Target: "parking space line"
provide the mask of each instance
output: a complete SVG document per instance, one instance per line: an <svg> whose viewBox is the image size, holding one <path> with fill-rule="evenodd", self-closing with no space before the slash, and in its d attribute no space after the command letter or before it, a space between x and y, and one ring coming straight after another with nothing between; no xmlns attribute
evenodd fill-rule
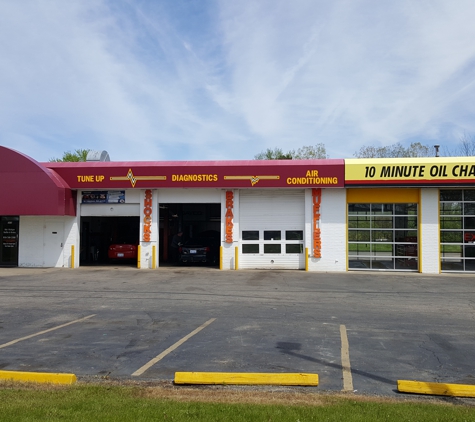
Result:
<svg viewBox="0 0 475 422"><path fill-rule="evenodd" d="M341 347L341 357L343 377L343 391L353 391L353 384L349 354L349 344L347 335L346 326L344 325L340 325Z"/></svg>
<svg viewBox="0 0 475 422"><path fill-rule="evenodd" d="M216 318L211 318L199 327L168 348L146 364L133 373L132 372L132 376L139 376L143 374L147 370L177 348L189 339L202 330L216 320Z"/></svg>
<svg viewBox="0 0 475 422"><path fill-rule="evenodd" d="M56 330L76 323L84 321L91 318L95 316L97 314L93 314L86 317L69 322L40 332L23 337L9 342L4 344L0 345L0 349L4 348L25 340Z"/></svg>

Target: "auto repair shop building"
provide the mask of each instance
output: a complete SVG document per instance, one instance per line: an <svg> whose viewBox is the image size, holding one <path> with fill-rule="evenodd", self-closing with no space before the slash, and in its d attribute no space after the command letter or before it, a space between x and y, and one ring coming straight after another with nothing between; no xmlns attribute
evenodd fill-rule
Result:
<svg viewBox="0 0 475 422"><path fill-rule="evenodd" d="M186 238L192 238L202 232L219 233L221 247L220 268L225 269L305 269L309 271L336 271L361 270L438 272L445 271L475 271L475 162L471 157L447 158L316 160L169 162L118 162L102 161L71 163L39 163L27 156L0 146L0 266L41 267L72 267L108 264L107 251L111 243L134 243L140 246L137 266L151 270L169 264L171 238L181 230Z"/></svg>

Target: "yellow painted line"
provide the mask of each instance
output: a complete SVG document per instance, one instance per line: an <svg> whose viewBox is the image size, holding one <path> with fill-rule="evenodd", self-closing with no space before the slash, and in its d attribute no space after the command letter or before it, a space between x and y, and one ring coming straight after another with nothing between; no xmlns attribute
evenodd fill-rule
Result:
<svg viewBox="0 0 475 422"><path fill-rule="evenodd" d="M51 373L29 372L8 371L4 371L0 370L0 379L7 380L25 382L45 383L62 384L74 384L77 380L76 375L72 374L62 373Z"/></svg>
<svg viewBox="0 0 475 422"><path fill-rule="evenodd" d="M475 397L475 385L453 384L426 382L402 380L397 380L398 392L411 393L433 395L451 396L460 397Z"/></svg>
<svg viewBox="0 0 475 422"><path fill-rule="evenodd" d="M211 318L199 327L168 348L146 364L133 373L132 372L132 376L139 376L143 374L147 370L177 348L189 339L209 325L217 319L215 318Z"/></svg>
<svg viewBox="0 0 475 422"><path fill-rule="evenodd" d="M318 386L318 374L298 373L234 373L212 372L176 372L174 380L175 384L215 384L238 385L275 385L298 386Z"/></svg>
<svg viewBox="0 0 475 422"><path fill-rule="evenodd" d="M353 391L353 383L351 369L349 354L349 344L347 335L346 326L344 325L340 325L341 347L341 357L343 376L343 391Z"/></svg>
<svg viewBox="0 0 475 422"><path fill-rule="evenodd" d="M10 346L17 343L37 336L42 335L47 333L67 326L84 321L91 318L95 316L97 314L93 314L86 317L69 322L40 332L23 337L9 342L4 344L0 345L0 349Z"/></svg>

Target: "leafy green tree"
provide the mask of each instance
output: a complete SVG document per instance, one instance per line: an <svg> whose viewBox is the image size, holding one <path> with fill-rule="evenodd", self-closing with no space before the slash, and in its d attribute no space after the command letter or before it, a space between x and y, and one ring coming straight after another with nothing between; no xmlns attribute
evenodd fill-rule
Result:
<svg viewBox="0 0 475 422"><path fill-rule="evenodd" d="M326 149L324 143L320 143L313 146L304 146L296 150L291 150L285 154L280 148L268 149L265 151L258 154L254 157L257 160L267 160L290 159L297 159L301 160L306 159L325 159L329 158L328 154L326 153Z"/></svg>
<svg viewBox="0 0 475 422"><path fill-rule="evenodd" d="M359 151L355 152L353 155L358 158L398 158L421 157L430 157L435 155L435 151L433 146L424 145L419 142L413 142L408 147L404 147L400 142L391 145L382 147L370 146L362 146Z"/></svg>
<svg viewBox="0 0 475 422"><path fill-rule="evenodd" d="M293 159L328 159L329 157L326 151L325 145L322 142L313 146L304 146L300 148L295 151L294 150L290 151Z"/></svg>
<svg viewBox="0 0 475 422"><path fill-rule="evenodd" d="M77 149L73 152L68 151L64 153L62 158L53 158L48 161L52 162L85 162L87 158L87 156L90 151L90 149Z"/></svg>
<svg viewBox="0 0 475 422"><path fill-rule="evenodd" d="M275 148L273 149L268 149L258 154L253 157L257 160L273 160L288 159L292 159L292 156L290 152L289 153L285 153L279 148Z"/></svg>

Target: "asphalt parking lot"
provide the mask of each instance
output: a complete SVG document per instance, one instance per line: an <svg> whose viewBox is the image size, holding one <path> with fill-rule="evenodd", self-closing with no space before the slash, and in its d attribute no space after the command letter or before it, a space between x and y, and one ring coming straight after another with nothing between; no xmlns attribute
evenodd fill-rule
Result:
<svg viewBox="0 0 475 422"><path fill-rule="evenodd" d="M220 271L214 268L174 267L148 271L125 267L75 269L0 269L0 369L15 371L66 372L76 374L80 380L111 378L152 381L173 380L175 371L250 372L293 372L318 373L320 386L307 388L331 391L356 391L364 394L397 395L397 380L475 384L475 278L471 275L427 275L408 273L312 273L300 271Z"/></svg>

